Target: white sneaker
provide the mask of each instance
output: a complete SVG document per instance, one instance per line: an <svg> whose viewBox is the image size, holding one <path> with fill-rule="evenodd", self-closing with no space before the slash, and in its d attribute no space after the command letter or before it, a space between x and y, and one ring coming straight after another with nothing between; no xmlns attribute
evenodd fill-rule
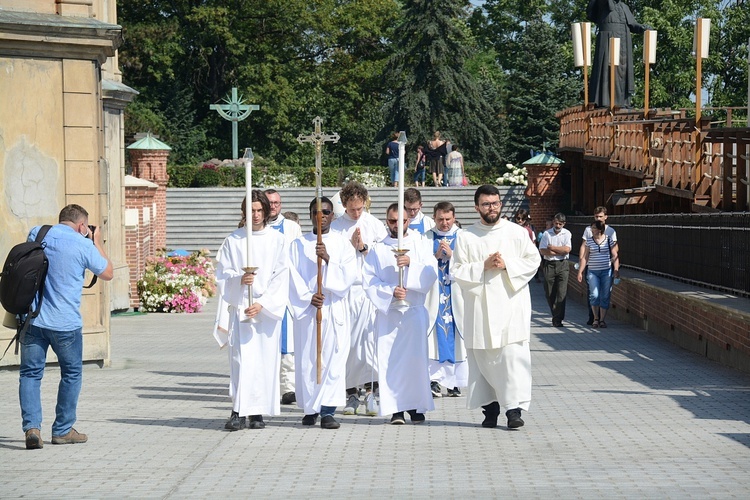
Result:
<svg viewBox="0 0 750 500"><path fill-rule="evenodd" d="M364 404L359 408L357 413L361 415L372 416L377 416L379 412L379 405L377 399L373 393L367 393L365 397Z"/></svg>
<svg viewBox="0 0 750 500"><path fill-rule="evenodd" d="M355 393L348 396L346 407L344 407L343 414L346 415L354 415L357 411L358 407L360 406L360 402L358 397Z"/></svg>

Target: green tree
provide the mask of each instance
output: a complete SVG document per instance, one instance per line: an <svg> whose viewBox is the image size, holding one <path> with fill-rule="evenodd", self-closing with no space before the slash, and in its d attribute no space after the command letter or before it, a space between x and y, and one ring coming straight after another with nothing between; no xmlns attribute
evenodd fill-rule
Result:
<svg viewBox="0 0 750 500"><path fill-rule="evenodd" d="M466 64L471 54L470 47L472 43L468 26L468 2L461 0L406 0L404 4L401 21L397 25L391 45L392 55L386 68L386 85L390 92L386 106L386 127L381 135L383 140L390 130L405 130L412 144L426 141L435 130L440 130L444 136L461 145L467 158L487 165L501 161L500 151L495 137L499 132L499 124L495 111L485 98L478 83L466 69Z"/></svg>
<svg viewBox="0 0 750 500"><path fill-rule="evenodd" d="M555 116L556 112L577 103L578 82L566 76L570 61L560 57L559 47L555 37L555 30L539 16L526 25L517 40L518 51L510 72L507 109L510 132L510 143L516 161L522 161L529 158L529 149L539 150L545 143L555 148L559 137L559 123Z"/></svg>
<svg viewBox="0 0 750 500"><path fill-rule="evenodd" d="M180 95L187 110L182 114L181 127L187 118L204 133L193 136L199 142L189 148L203 157L228 157L231 151L231 124L209 110L210 104L217 103L235 86L247 102L261 105L261 109L239 125L240 146L251 145L261 155L281 161L301 161L310 154L294 140L298 133L309 129L311 119L320 114L330 128L345 133L337 150L342 161L357 162L370 155L372 139L382 125L382 118L373 122L373 109L380 101L380 80L387 53L386 41L397 12L396 0L366 0L355 2L332 0L238 0L228 3L222 0L131 0L121 5L119 21L124 27L126 41L119 54L125 81L142 93L137 99L145 104L134 109L131 115L137 122L154 122L153 117L161 117L161 127L170 124L164 120L171 96ZM165 130L153 130L160 135L168 135Z"/></svg>

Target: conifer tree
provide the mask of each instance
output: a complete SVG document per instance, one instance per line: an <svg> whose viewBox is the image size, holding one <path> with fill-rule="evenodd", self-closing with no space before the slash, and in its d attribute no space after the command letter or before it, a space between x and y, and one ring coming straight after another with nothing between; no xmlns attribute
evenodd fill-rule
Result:
<svg viewBox="0 0 750 500"><path fill-rule="evenodd" d="M498 145L495 136L500 134L496 113L486 100L478 83L464 67L470 55L470 36L466 23L468 2L461 0L406 0L404 4L402 21L397 25L392 45L393 53L386 68L386 79L391 95L389 102L385 103L387 129L383 134L383 138L391 130L406 130L410 144L421 143L429 139L434 131L440 130L443 136L460 145L467 159L489 166L501 161Z"/></svg>

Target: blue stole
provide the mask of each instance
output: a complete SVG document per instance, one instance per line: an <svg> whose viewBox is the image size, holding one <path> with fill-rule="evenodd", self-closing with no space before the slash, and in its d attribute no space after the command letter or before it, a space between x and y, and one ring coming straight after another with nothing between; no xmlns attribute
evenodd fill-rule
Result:
<svg viewBox="0 0 750 500"><path fill-rule="evenodd" d="M419 233L423 235L425 234L424 221L425 220L424 215L418 223L414 222L409 224L408 229L415 230L419 232Z"/></svg>
<svg viewBox="0 0 750 500"><path fill-rule="evenodd" d="M284 316L282 320L281 331L281 355L289 354L287 345L288 339L288 320L289 312L288 307L285 312ZM283 218L275 225L271 225L272 228L277 230L282 234L284 234L284 226L283 222L284 220Z"/></svg>
<svg viewBox="0 0 750 500"><path fill-rule="evenodd" d="M446 362L455 363L455 337L457 329L455 322L453 321L449 267L449 260L438 259L438 275L439 297L438 312L435 325L435 333L438 344L438 363ZM447 235L439 235L433 230L434 237L433 246L433 254L438 250L441 240L446 239L448 242L451 250L455 250L457 231Z"/></svg>

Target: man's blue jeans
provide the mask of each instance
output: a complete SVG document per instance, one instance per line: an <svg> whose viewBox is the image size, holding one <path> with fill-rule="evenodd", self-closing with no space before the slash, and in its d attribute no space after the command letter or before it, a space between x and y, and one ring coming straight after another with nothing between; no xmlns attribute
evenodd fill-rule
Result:
<svg viewBox="0 0 750 500"><path fill-rule="evenodd" d="M52 436L63 436L69 432L76 420L77 403L82 384L82 329L67 331L59 331L36 327L32 325L27 332L21 345L21 354L19 396L23 423L23 431L33 428L41 429L42 417L41 392L41 383L44 373L48 346L52 348L57 356L61 374L58 390L55 420L52 427Z"/></svg>

